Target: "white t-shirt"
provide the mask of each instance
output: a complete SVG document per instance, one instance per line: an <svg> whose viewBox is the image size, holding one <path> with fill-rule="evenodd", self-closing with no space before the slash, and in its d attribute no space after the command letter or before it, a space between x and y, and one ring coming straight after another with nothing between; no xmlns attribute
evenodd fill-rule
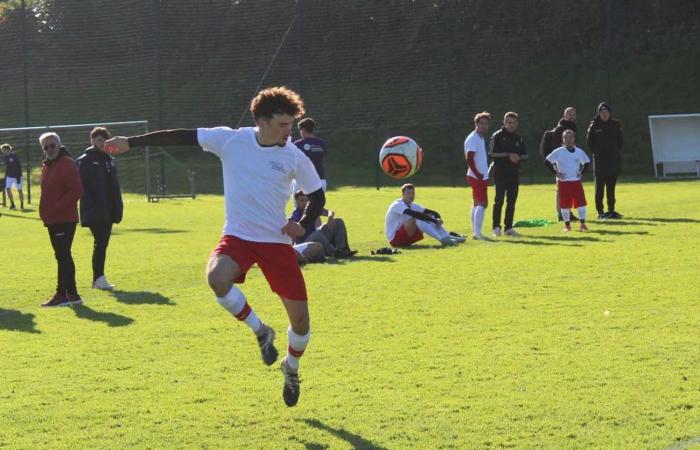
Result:
<svg viewBox="0 0 700 450"><path fill-rule="evenodd" d="M472 131L467 137L464 144L465 159L470 151L475 153L474 159L477 170L482 174L484 180L488 179L488 166L486 146L485 139L475 131ZM467 175L473 178L478 179L475 173L469 168Z"/></svg>
<svg viewBox="0 0 700 450"><path fill-rule="evenodd" d="M412 210L419 212L424 212L425 208L414 202L412 202L409 207L402 199L397 199L388 208L385 218L385 233L388 240L392 241L400 227L406 222L410 220L411 216L403 214L403 211L409 208Z"/></svg>
<svg viewBox="0 0 700 450"><path fill-rule="evenodd" d="M306 194L321 189L321 182L312 163L290 140L283 146L262 147L256 140L256 128L249 127L236 130L226 127L198 128L197 135L199 144L205 150L218 156L222 162L225 204L225 222L223 234L235 236L247 241L291 244L291 238L280 231L286 224L285 207L290 197L291 179L296 179L298 187Z"/></svg>
<svg viewBox="0 0 700 450"><path fill-rule="evenodd" d="M550 153L546 158L546 160L555 165L556 171L564 173L564 178L560 181L577 181L581 179L579 172L581 171L583 164L589 163L590 160L584 151L578 147L574 147L574 151L571 152L565 148L567 147L561 146Z"/></svg>

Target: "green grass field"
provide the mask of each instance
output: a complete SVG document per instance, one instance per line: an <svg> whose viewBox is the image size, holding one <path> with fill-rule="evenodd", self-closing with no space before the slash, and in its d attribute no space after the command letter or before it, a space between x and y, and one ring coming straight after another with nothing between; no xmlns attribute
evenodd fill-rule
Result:
<svg viewBox="0 0 700 450"><path fill-rule="evenodd" d="M276 367L263 366L252 333L217 305L203 278L205 260L218 239L223 220L223 199L217 196L147 205L143 197L126 196L125 221L117 227L109 250L107 275L119 288L113 294L90 290L91 235L81 228L73 246L84 307L44 310L38 306L55 287L55 264L47 235L35 211L20 213L0 210L3 270L0 282L0 448L295 448L318 449L333 448L539 448L680 449L700 447L700 182L620 183L618 198L622 222L590 222L591 232L563 235L560 225L522 230L523 238L468 243L443 250L429 240L396 256L369 256L369 250L384 246L383 221L386 205L398 196L396 189L345 188L328 193L328 206L347 221L352 245L361 251L355 260L304 267L311 300L312 340L301 365L302 393L298 407L288 409L281 400L282 377ZM418 188L416 201L441 212L449 228L467 234L469 191L465 188ZM278 348L285 348L286 316L258 269L252 269L244 288L252 306L278 333ZM516 218L552 218L553 185L522 186ZM592 202L592 183L585 188Z"/></svg>

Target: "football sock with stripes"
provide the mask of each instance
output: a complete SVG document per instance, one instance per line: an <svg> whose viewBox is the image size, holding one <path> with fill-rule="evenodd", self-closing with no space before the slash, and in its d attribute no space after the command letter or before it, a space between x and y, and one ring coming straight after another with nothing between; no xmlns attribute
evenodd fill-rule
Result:
<svg viewBox="0 0 700 450"><path fill-rule="evenodd" d="M217 302L227 310L232 315L237 319L244 322L250 327L252 331L256 333L260 330L262 323L256 314L249 305L245 296L240 289L233 285L230 290L224 297L217 297Z"/></svg>
<svg viewBox="0 0 700 450"><path fill-rule="evenodd" d="M295 333L289 325L287 332L288 338L288 350L286 360L289 367L298 372L299 367L299 359L303 354L310 340L310 331L305 335L300 335Z"/></svg>

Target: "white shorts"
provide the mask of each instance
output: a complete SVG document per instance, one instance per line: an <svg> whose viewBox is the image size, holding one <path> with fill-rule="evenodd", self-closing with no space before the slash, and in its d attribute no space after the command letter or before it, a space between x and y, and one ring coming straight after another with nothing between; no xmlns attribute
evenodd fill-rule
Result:
<svg viewBox="0 0 700 450"><path fill-rule="evenodd" d="M14 187L18 190L22 190L22 177L18 178L6 177L5 182L5 188L10 190L13 186Z"/></svg>

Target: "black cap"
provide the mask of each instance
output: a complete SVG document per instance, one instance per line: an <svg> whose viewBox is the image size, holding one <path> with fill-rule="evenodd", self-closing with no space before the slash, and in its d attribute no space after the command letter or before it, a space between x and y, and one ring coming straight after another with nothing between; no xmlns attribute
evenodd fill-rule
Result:
<svg viewBox="0 0 700 450"><path fill-rule="evenodd" d="M603 111L607 111L611 113L611 109L608 103L607 102L603 102L598 105L598 110L597 108L598 113L602 112Z"/></svg>

